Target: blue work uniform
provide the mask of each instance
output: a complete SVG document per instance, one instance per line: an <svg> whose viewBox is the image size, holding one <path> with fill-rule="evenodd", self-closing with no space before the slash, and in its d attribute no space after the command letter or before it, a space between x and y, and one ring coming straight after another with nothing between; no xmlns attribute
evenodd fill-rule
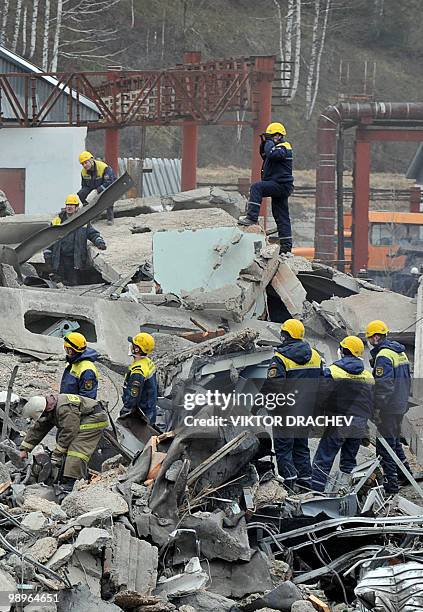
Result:
<svg viewBox="0 0 423 612"><path fill-rule="evenodd" d="M124 405L119 416L126 416L130 414L136 415L138 411L144 414L149 420L151 424L154 424L156 419L156 407L158 391L156 372L156 367L153 361L149 357L145 356L132 363L129 367L124 382L122 400Z"/></svg>
<svg viewBox="0 0 423 612"><path fill-rule="evenodd" d="M293 152L291 144L285 140L277 143L270 139L266 139L260 146L260 154L263 160L261 175L261 180L252 184L250 188L250 196L248 207L247 216L254 221L258 220L261 202L264 197L271 197L272 213L277 226L280 242L290 249L292 245L291 223L289 214L288 199L294 189L293 166Z"/></svg>
<svg viewBox="0 0 423 612"><path fill-rule="evenodd" d="M94 160L94 164L88 171L83 167L81 171L81 188L78 195L82 203L86 203L87 196L95 189L99 194L112 184L116 180L116 176L112 168L104 162L99 160ZM114 216L113 205L107 209L107 217L108 221L112 221Z"/></svg>
<svg viewBox="0 0 423 612"><path fill-rule="evenodd" d="M324 491L326 483L336 456L340 450L340 471L349 474L356 466L356 458L362 439L367 434L367 420L372 417L374 396L374 379L371 373L365 370L363 360L352 355L343 357L324 370L324 380L320 386L319 405L324 408L327 415L353 416L351 426L340 428L329 426L320 441L312 465L312 489L318 491Z"/></svg>
<svg viewBox="0 0 423 612"><path fill-rule="evenodd" d="M292 414L313 416L316 400L318 381L322 374L322 359L316 350L312 349L308 343L302 340L294 339L289 339L277 348L268 368L267 377L273 381L281 381L283 389L289 392L288 387L296 395L295 407L289 409ZM307 435L295 436L295 431L290 438L285 437L286 431L282 432L275 426L273 430L274 448L276 456L279 474L285 479L287 486L292 487L296 482L309 487L311 479L311 470L310 453Z"/></svg>
<svg viewBox="0 0 423 612"><path fill-rule="evenodd" d="M408 410L408 400L410 393L411 381L410 366L403 344L385 339L371 350L371 363L373 367L373 373L375 380L375 419L379 432L394 451L406 468L410 471L400 439L402 422L404 415ZM377 438L376 443L376 452L380 456L385 479L384 486L386 492L394 494L399 491L398 476L403 477L393 460Z"/></svg>
<svg viewBox="0 0 423 612"><path fill-rule="evenodd" d="M90 348L86 348L82 353L76 353L71 357L67 357L68 363L63 373L60 386L60 393L77 395L87 397L93 399L97 399L98 383L98 372L94 362L98 360L98 353L94 350Z"/></svg>

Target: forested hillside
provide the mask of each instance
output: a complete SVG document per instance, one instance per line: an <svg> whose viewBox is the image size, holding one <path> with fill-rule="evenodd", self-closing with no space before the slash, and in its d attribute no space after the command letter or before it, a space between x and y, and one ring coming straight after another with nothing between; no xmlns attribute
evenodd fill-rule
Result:
<svg viewBox="0 0 423 612"><path fill-rule="evenodd" d="M320 110L338 99L340 62L349 63L351 76L357 81L356 89L361 92L365 59L371 72L376 62L375 98L386 101L420 101L422 89L420 81L423 44L420 0L372 0L0 0L0 39L3 44L47 70L78 69L100 69L112 64L134 69L170 66L180 61L184 50L199 50L205 58L243 55L274 54L292 62L291 102L275 112L275 119L284 121L288 129L288 136L295 149L297 167L314 168L316 121ZM250 162L251 132L245 127L239 135L236 128L210 127L201 128L200 161L202 165L228 163L245 166ZM178 156L180 143L179 130L168 128L149 128L147 132L147 155ZM375 146L374 170L402 172L413 152L409 145ZM128 130L122 137L124 154L135 155L139 153L138 131Z"/></svg>

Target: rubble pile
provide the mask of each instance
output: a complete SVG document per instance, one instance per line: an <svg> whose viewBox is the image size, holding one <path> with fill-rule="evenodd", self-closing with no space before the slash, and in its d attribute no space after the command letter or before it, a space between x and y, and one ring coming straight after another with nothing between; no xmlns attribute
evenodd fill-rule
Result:
<svg viewBox="0 0 423 612"><path fill-rule="evenodd" d="M242 231L235 222L243 207L243 197L214 188L178 194L164 200L120 201L113 227L97 221L109 250L90 253L98 281L70 288L50 282L39 253L31 259L35 273L20 275L20 266L2 262L0 296L2 306L0 384L13 392L11 403L2 391L0 417L6 424L0 442L0 591L23 592L22 586L48 596L42 610L168 612L331 611L382 609L388 600L416 606L421 603L423 490L413 481L403 495L390 499L382 494L380 464L372 449L360 454L359 465L347 481L339 470L331 474L325 493L289 490L274 470L271 429L258 420L247 428L238 424L237 417L263 414L253 405L242 408L231 404L226 414L234 418L224 427L216 418L220 411L213 400L186 406L184 398L219 388L249 391L255 380L263 380L279 338L280 323L293 316L304 321L309 342L329 362L335 358L340 338L363 329L370 316L382 310L394 338L402 340L412 356L417 302L332 269L280 251L257 225ZM57 389L63 366L63 337L67 329L82 330L99 353L99 398L107 405L112 421L89 465L89 480L80 480L66 497L53 483L47 455L55 439L49 434L25 462L16 449L28 424L22 417L23 399ZM159 384L158 417L155 428L125 416L118 419L123 376L128 362L128 338L141 330L154 334L156 345L154 356ZM22 225L22 243L32 250L28 218ZM20 243L17 215L13 219L14 244ZM19 365L16 379L9 378L14 365Z"/></svg>

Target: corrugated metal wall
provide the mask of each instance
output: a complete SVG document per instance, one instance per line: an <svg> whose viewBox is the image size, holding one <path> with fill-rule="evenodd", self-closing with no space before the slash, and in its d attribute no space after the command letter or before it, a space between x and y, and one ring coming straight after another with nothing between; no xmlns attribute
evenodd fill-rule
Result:
<svg viewBox="0 0 423 612"><path fill-rule="evenodd" d="M175 159L145 158L143 165L144 169L152 169L152 172L143 173L142 186L142 196L167 195L174 194L181 191L181 159ZM129 173L138 186L140 183L140 178L141 160L137 158L119 158L119 172L120 176L125 170Z"/></svg>
<svg viewBox="0 0 423 612"><path fill-rule="evenodd" d="M47 114L46 121L53 122L68 123L68 94L64 93L59 98L51 111ZM37 110L39 110L52 92L54 85L45 79L36 78L36 96ZM14 63L8 58L3 55L0 49L0 73L21 72L30 73L30 71L22 68L18 63ZM13 88L15 94L23 108L25 107L25 96L24 92L25 84L25 79L18 77L10 77L9 80ZM80 104L80 118L81 122L89 121L94 121L98 119L98 113L81 103ZM4 92L2 92L1 101L1 110L3 119L14 119L15 115L12 111L11 107ZM73 119L76 120L77 103L74 98L73 105Z"/></svg>

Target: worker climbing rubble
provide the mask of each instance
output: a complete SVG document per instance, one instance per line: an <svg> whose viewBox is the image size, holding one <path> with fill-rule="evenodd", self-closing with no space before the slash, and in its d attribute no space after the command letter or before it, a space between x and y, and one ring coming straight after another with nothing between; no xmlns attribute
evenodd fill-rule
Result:
<svg viewBox="0 0 423 612"><path fill-rule="evenodd" d="M322 374L322 359L317 351L311 348L308 342L304 341L305 331L303 323L297 319L289 319L282 324L280 333L282 342L277 348L268 368L267 377L275 382L284 381L283 385L286 397L291 390L296 396L294 411L308 416L313 415L317 394L318 380ZM285 479L286 486L292 489L295 485L310 489L311 479L311 466L307 432L292 432L291 437L285 437L285 433L274 427L273 434L275 451L279 474ZM287 390L287 383L292 385Z"/></svg>
<svg viewBox="0 0 423 612"><path fill-rule="evenodd" d="M85 478L87 474L87 465L99 442L105 428L109 426L109 421L103 406L96 400L71 394L51 394L46 396L33 396L23 408L23 416L35 421L26 434L20 446L21 458L27 458L30 451L43 440L53 427L57 427L56 444L51 456L52 469L56 482L60 482L65 490L71 491L77 479Z"/></svg>
<svg viewBox="0 0 423 612"><path fill-rule="evenodd" d="M356 336L348 336L341 341L339 347L340 358L324 370L324 377L321 382L319 390L319 407L327 414L338 414L353 417L350 426L336 427L329 426L325 431L319 443L312 465L312 490L323 492L336 456L340 450L340 469L343 474L350 474L356 466L356 458L362 440L367 434L367 421L372 417L374 393L374 379L371 373L365 370L363 359L364 345L361 339Z"/></svg>
<svg viewBox="0 0 423 612"><path fill-rule="evenodd" d="M94 362L98 359L98 353L94 350L88 347L85 336L78 332L69 332L64 339L64 348L66 355L67 364L63 373L60 386L60 393L69 393L87 397L96 400L98 388L98 373Z"/></svg>
<svg viewBox="0 0 423 612"><path fill-rule="evenodd" d="M133 362L129 367L125 377L122 397L123 405L120 416L136 415L147 417L152 425L155 423L156 417L157 386L156 367L152 359L148 356L154 350L155 342L153 337L147 333L142 332L132 337L127 337L130 344L130 354L133 358Z"/></svg>
<svg viewBox="0 0 423 612"><path fill-rule="evenodd" d="M116 176L112 168L103 161L95 159L93 155L87 151L83 151L79 157L79 162L82 166L81 175L81 188L78 193L79 198L83 204L87 204L87 197L94 189L99 194L112 184L116 180ZM112 225L114 220L113 205L107 209L107 220L108 224Z"/></svg>
<svg viewBox="0 0 423 612"><path fill-rule="evenodd" d="M81 271L87 267L88 259L87 241L92 242L99 250L106 250L106 243L98 231L89 223L75 230L56 242L43 252L46 264L50 265L55 273L64 283L71 286L81 284ZM79 205L79 197L75 194L70 194L66 197L65 204L65 210L60 212L51 222L52 225L60 225L68 220L78 211Z"/></svg>
<svg viewBox="0 0 423 612"><path fill-rule="evenodd" d="M386 441L396 454L407 470L411 471L404 452L401 441L401 427L404 416L408 410L408 400L410 393L411 384L410 365L403 345L395 341L388 340L387 336L389 331L387 324L380 320L373 320L367 326L365 334L368 342L371 347L371 363L375 380L375 402L374 421L378 428L379 434L384 437ZM398 492L400 483L408 482L403 474L399 474L397 465L377 437L376 444L376 451L381 457L384 474L384 488L387 493L394 494Z"/></svg>
<svg viewBox="0 0 423 612"><path fill-rule="evenodd" d="M282 123L275 122L268 125L265 132L261 135L260 154L263 160L261 175L261 180L252 184L250 188L250 195L246 216L239 217L238 224L246 226L257 224L262 199L269 196L272 198L272 211L277 227L281 253L291 252L292 247L292 234L288 203L288 199L293 191L294 186L293 169L293 153L291 144L285 140L286 130Z"/></svg>

